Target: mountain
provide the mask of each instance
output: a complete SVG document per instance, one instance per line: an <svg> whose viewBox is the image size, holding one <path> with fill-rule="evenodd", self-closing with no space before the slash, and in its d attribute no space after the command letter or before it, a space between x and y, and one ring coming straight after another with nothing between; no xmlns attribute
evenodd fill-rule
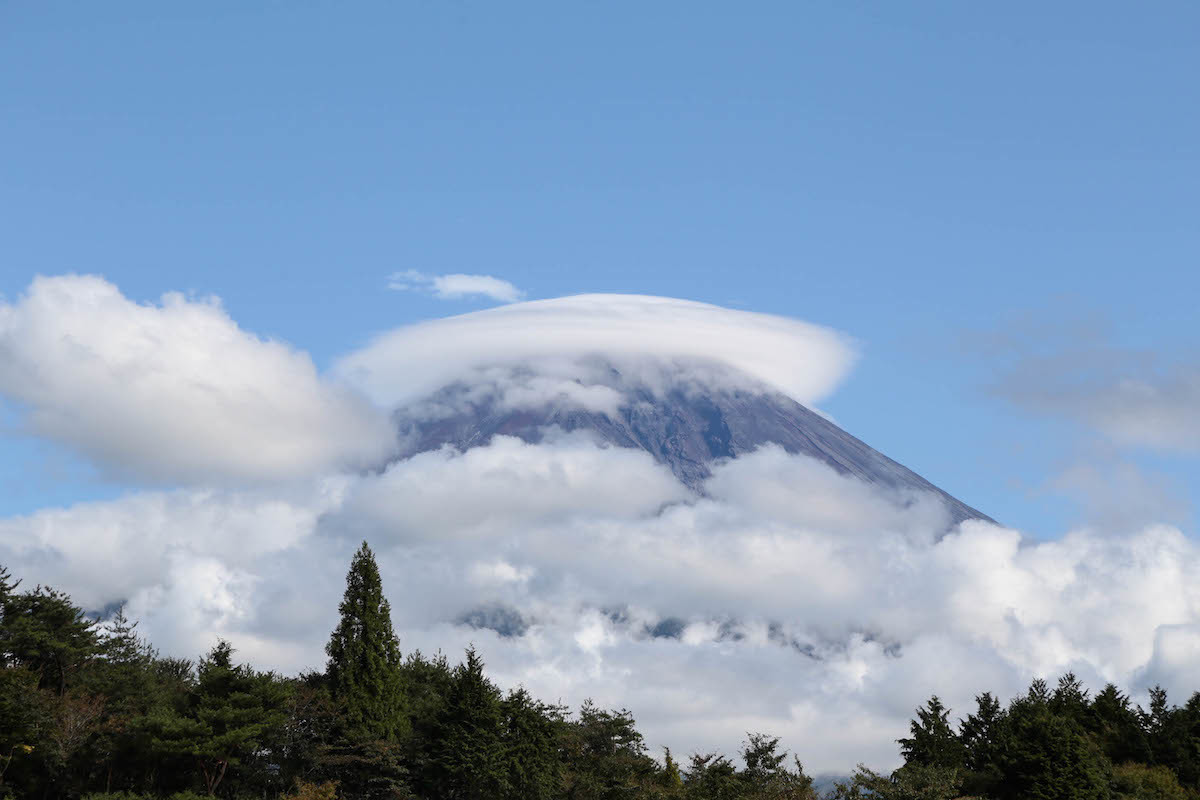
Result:
<svg viewBox="0 0 1200 800"><path fill-rule="evenodd" d="M655 388L627 381L614 368L602 384L619 392L621 399L615 413L592 411L558 401L517 408L458 383L444 388L426 403L443 411L432 420L402 410L395 415L405 443L401 458L448 445L463 450L488 443L494 435L514 436L528 442L538 442L553 425L567 432L585 430L611 445L645 450L696 492L701 492L715 460L737 457L772 442L789 453L814 457L840 472L892 490L932 492L943 500L954 523L970 519L992 520L786 395L766 388L699 388L692 382Z"/></svg>

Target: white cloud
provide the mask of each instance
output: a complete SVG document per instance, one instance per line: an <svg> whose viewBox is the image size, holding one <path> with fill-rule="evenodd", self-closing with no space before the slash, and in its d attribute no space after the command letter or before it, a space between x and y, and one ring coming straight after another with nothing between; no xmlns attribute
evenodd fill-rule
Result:
<svg viewBox="0 0 1200 800"><path fill-rule="evenodd" d="M1152 526L1104 537L1083 529L1041 544L994 525L972 521L937 541L926 527L943 525L942 511L920 498L889 496L808 459L768 448L716 467L705 498L690 497L665 469L640 452L600 447L579 436L561 436L533 445L502 437L464 454L441 450L394 464L384 473L317 483L313 493L158 492L0 522L0 556L19 576L58 583L95 606L126 596L150 636L169 652L191 656L224 635L259 665L290 670L323 665L322 645L335 620L346 564L361 537L375 547L404 648L454 653L474 641L497 680L574 704L587 697L632 709L652 745L669 744L678 750L735 749L747 730L774 731L815 771L844 771L860 760L883 768L897 761L894 739L904 733L913 708L936 690L963 716L981 689L1012 696L1034 676L1074 670L1095 688L1110 679L1136 690L1161 679L1181 702L1200 666L1200 590L1189 577L1200 568L1200 547L1174 527ZM497 622L519 621L500 632L470 626Z"/></svg>
<svg viewBox="0 0 1200 800"><path fill-rule="evenodd" d="M643 377L652 383L669 366L705 380L705 365L719 365L724 376L730 368L810 406L833 391L855 360L854 347L846 337L832 330L793 319L668 298L633 295L583 295L511 305L403 327L380 336L367 347L342 359L335 371L364 390L378 403L389 407L407 403L458 379L474 386L507 367L561 380L589 382L598 366L616 365L622 372L637 375L649 363L652 374ZM539 396L551 396L559 389L542 387Z"/></svg>
<svg viewBox="0 0 1200 800"><path fill-rule="evenodd" d="M400 291L424 291L429 292L439 299L452 300L475 296L485 297L504 303L513 303L523 298L525 293L508 281L487 275L455 273L438 275L432 275L413 270L409 270L390 274L388 281L388 288Z"/></svg>
<svg viewBox="0 0 1200 800"><path fill-rule="evenodd" d="M264 340L239 328L214 299L190 300L177 293L166 293L158 304L135 304L104 279L92 275L37 278L16 303L0 303L0 392L24 408L28 425L38 434L70 446L112 471L144 477L153 481L217 483L299 477L326 470L378 463L394 445L394 433L386 416L348 388L321 378L307 355L275 340Z"/></svg>
<svg viewBox="0 0 1200 800"><path fill-rule="evenodd" d="M1095 688L1110 679L1135 690L1160 680L1180 699L1200 669L1200 547L1175 527L1124 520L1125 529L1075 530L1055 541L1033 542L1012 530L973 520L944 536L945 509L926 495L892 493L771 446L715 466L702 496L691 494L645 452L601 446L584 435L551 431L539 445L500 436L483 448L426 452L374 472L338 474L344 463L381 457L391 428L381 413L316 373L306 355L245 333L214 303L167 295L159 305L133 304L100 278L38 279L20 302L0 306L0 390L26 407L31 426L117 468L183 479L254 482L255 487L149 492L0 520L0 560L21 578L63 587L91 609L124 600L147 634L167 653L193 657L224 636L260 668L321 668L350 556L362 537L375 547L404 648L454 653L474 641L497 681L575 705L585 698L632 709L652 745L733 751L748 730L774 731L815 771L845 771L858 761L887 768L914 708L936 690L963 716L981 689L1012 696L1032 678L1073 670ZM496 395L515 407L552 398L601 410L614 405L613 391L588 380L613 365L650 387L664 378L725 388L734 369L809 405L831 391L854 359L853 347L835 332L798 321L664 298L587 296L517 305L399 329L338 366L388 407L461 379L464 394ZM1079 475L1074 485L1092 492L1095 476Z"/></svg>

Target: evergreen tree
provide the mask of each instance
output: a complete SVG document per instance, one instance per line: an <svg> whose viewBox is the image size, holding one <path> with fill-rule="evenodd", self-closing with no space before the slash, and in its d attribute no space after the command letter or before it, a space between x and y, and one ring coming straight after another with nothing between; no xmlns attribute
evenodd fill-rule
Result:
<svg viewBox="0 0 1200 800"><path fill-rule="evenodd" d="M383 594L380 575L372 552L365 540L354 556L347 577L347 587L339 609L341 618L326 647L328 657L327 676L332 694L342 712L347 735L355 739L397 741L406 737L409 731L400 671L401 660L398 641L392 626L389 604Z"/></svg>
<svg viewBox="0 0 1200 800"><path fill-rule="evenodd" d="M68 595L50 588L39 586L28 592L13 594L5 576L2 623L0 627L0 656L6 665L22 667L37 675L39 687L53 690L60 696L66 694L70 677L99 652L99 642L95 622L87 618L82 609L73 604Z"/></svg>
<svg viewBox="0 0 1200 800"><path fill-rule="evenodd" d="M923 708L916 709L918 717L910 723L911 737L898 740L906 765L934 766L960 770L964 765L965 753L962 742L952 729L948 721L950 711L935 694Z"/></svg>
<svg viewBox="0 0 1200 800"><path fill-rule="evenodd" d="M949 800L960 796L960 777L958 769L912 763L888 776L877 773L859 764L850 782L838 782L832 791L826 795L827 800Z"/></svg>
<svg viewBox="0 0 1200 800"><path fill-rule="evenodd" d="M555 796L561 784L561 764L558 752L558 742L564 722L563 709L556 706L548 706L535 700L524 688L510 692L501 705L503 721L502 765L505 794L515 800L547 800Z"/></svg>
<svg viewBox="0 0 1200 800"><path fill-rule="evenodd" d="M816 796L811 778L805 774L798 759L793 759L795 769L790 769L787 763L789 754L779 748L780 738L758 733L750 733L741 753L745 766L739 776L743 785L742 797L757 800L814 800Z"/></svg>
<svg viewBox="0 0 1200 800"><path fill-rule="evenodd" d="M467 650L466 661L456 668L438 725L435 752L432 767L435 796L449 800L483 800L505 796L507 778L504 761L504 723L502 715L500 691L483 675L483 663L473 647Z"/></svg>
<svg viewBox="0 0 1200 800"><path fill-rule="evenodd" d="M600 709L589 699L581 706L578 717L566 726L562 740L562 752L565 760L564 795L568 798L583 800L613 800L635 796L643 787L653 784L659 770L657 763L647 753L642 735L638 732L632 715L625 710L615 712Z"/></svg>
<svg viewBox="0 0 1200 800"><path fill-rule="evenodd" d="M1081 725L1085 725L1090 715L1090 703L1087 692L1074 673L1069 672L1061 677L1049 703L1051 711L1056 714L1067 718Z"/></svg>
<svg viewBox="0 0 1200 800"><path fill-rule="evenodd" d="M1148 763L1151 759L1149 743L1138 712L1130 703L1128 696L1111 683L1099 692L1092 703L1087 727L1112 763L1119 764L1130 762Z"/></svg>
<svg viewBox="0 0 1200 800"><path fill-rule="evenodd" d="M684 776L686 795L690 800L737 800L741 797L744 786L733 762L726 756L717 753L693 754Z"/></svg>
<svg viewBox="0 0 1200 800"><path fill-rule="evenodd" d="M247 665L234 665L232 661L233 648L223 640L199 664L196 685L185 713L162 709L150 719L147 726L157 750L166 755L175 755L189 757L203 778L204 787L209 795L215 794L230 769L262 754L263 742L278 738L276 732L283 724L287 698L287 688L270 673L257 673Z"/></svg>
<svg viewBox="0 0 1200 800"><path fill-rule="evenodd" d="M964 748L967 771L964 775L964 789L968 794L989 795L1001 779L1000 760L1005 714L998 701L989 692L976 696L977 711L960 722L960 737Z"/></svg>
<svg viewBox="0 0 1200 800"><path fill-rule="evenodd" d="M1111 765L1095 743L1087 737L1082 727L1071 718L1054 714L1050 709L1048 692L1034 691L1024 698L1013 702L1007 713L1002 761L1003 780L996 793L1004 800L1106 800L1110 795Z"/></svg>

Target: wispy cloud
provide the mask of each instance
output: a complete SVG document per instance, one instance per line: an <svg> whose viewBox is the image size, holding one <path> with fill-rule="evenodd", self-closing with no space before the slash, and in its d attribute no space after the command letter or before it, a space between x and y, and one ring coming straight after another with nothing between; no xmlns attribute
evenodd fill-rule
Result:
<svg viewBox="0 0 1200 800"><path fill-rule="evenodd" d="M1200 453L1200 365L1193 351L1170 360L1165 354L1120 346L1108 325L1102 320L1047 320L1028 318L1007 330L996 331L990 338L988 354L999 364L999 377L990 388L994 394L1027 411L1070 419L1090 428L1117 446L1190 454Z"/></svg>
<svg viewBox="0 0 1200 800"><path fill-rule="evenodd" d="M525 293L508 281L488 275L455 273L439 275L432 275L413 270L392 273L388 279L388 287L394 290L427 292L440 299L451 300L477 296L485 297L504 303L516 302L524 297Z"/></svg>

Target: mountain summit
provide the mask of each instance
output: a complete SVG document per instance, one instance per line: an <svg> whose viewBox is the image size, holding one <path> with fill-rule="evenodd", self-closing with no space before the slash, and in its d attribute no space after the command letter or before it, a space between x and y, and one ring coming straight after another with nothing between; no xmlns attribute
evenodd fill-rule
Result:
<svg viewBox="0 0 1200 800"><path fill-rule="evenodd" d="M645 450L695 492L702 493L714 462L740 456L768 444L776 444L789 453L813 457L839 472L899 494L932 493L943 502L954 525L968 519L991 519L782 393L725 370L718 380L702 384L679 378L649 382L626 375L606 363L602 369L593 369L587 381L558 382L558 390L547 391L543 378L529 374L512 374L482 390L478 385L458 383L447 386L422 403L396 412L403 439L401 458L449 445L461 451L488 443L496 435L514 436L528 442L539 442L553 429L589 432L604 444ZM579 393L591 395L581 403ZM536 384L541 393L529 390Z"/></svg>

